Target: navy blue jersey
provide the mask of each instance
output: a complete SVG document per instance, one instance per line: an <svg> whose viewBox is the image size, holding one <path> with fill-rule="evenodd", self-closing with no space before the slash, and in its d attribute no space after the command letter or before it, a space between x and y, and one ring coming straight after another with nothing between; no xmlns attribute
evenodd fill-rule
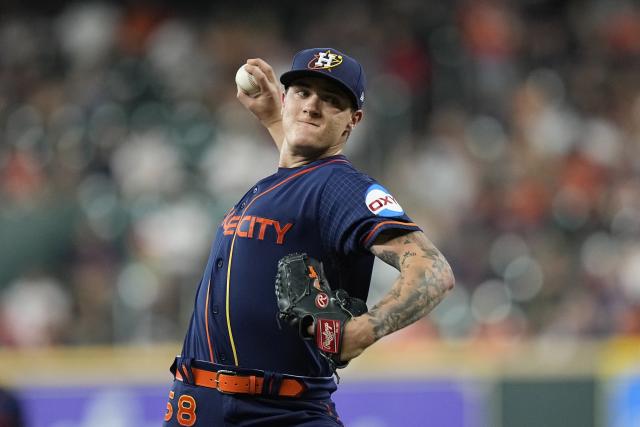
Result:
<svg viewBox="0 0 640 427"><path fill-rule="evenodd" d="M325 360L318 355L314 342L302 340L295 329L278 323L274 284L278 260L291 252L304 252L323 262L325 272L332 288L344 288L350 295L365 299L368 293L374 256L367 250L380 232L392 228L420 230L404 213L397 201L380 185L371 178L355 169L343 155L322 159L298 168L279 168L276 173L259 181L226 215L220 224L197 292L194 311L184 343L182 356L227 365L307 376L331 376L331 371Z"/></svg>

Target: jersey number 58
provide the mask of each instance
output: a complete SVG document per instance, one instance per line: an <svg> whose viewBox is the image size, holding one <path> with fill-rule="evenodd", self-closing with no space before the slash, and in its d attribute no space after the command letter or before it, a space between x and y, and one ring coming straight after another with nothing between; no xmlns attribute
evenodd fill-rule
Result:
<svg viewBox="0 0 640 427"><path fill-rule="evenodd" d="M191 395L181 395L178 400L177 405L176 420L180 426L189 427L193 426L196 422L196 401ZM166 411L164 418L166 422L170 421L174 413L174 408L172 404L174 397L174 391L170 391L169 396L169 401L167 402Z"/></svg>

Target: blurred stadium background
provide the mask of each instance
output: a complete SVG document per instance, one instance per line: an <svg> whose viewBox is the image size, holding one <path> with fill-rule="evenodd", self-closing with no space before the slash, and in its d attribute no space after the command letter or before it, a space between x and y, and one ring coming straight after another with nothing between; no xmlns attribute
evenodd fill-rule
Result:
<svg viewBox="0 0 640 427"><path fill-rule="evenodd" d="M167 368L180 346L211 237L224 211L257 179L272 172L277 157L267 135L235 100L234 72L248 57L263 57L281 74L295 51L308 46L334 46L362 59L369 77L365 120L348 143L348 154L356 164L384 183L449 258L458 280L455 292L427 319L381 342L345 370L336 401L348 426L515 427L640 427L640 228L640 4L631 0L538 0L261 2L145 1L90 2L2 0L0 8L0 385L17 395L29 427L120 427L160 425L170 382ZM377 264L369 302L377 300L394 272Z"/></svg>

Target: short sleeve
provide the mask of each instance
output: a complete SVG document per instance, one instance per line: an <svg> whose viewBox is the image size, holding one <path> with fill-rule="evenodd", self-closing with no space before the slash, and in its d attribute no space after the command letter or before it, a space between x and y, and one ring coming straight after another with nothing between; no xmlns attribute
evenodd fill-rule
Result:
<svg viewBox="0 0 640 427"><path fill-rule="evenodd" d="M368 176L353 170L340 170L334 172L328 179L322 193L319 208L319 220L323 245L327 249L333 252L344 254L349 254L366 251L379 233L385 230L393 228L412 230L421 230L406 214L400 204L384 187Z"/></svg>

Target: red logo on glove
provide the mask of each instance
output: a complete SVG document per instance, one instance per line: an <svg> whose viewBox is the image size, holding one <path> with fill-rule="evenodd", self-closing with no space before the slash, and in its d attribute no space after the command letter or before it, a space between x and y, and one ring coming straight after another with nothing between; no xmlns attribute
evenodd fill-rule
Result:
<svg viewBox="0 0 640 427"><path fill-rule="evenodd" d="M316 336L316 344L321 351L332 353L338 353L339 351L338 347L340 342L340 320L323 319L319 319L317 323Z"/></svg>
<svg viewBox="0 0 640 427"><path fill-rule="evenodd" d="M329 302L329 298L327 294L322 292L316 296L315 301L316 306L321 309L325 309L328 306Z"/></svg>

